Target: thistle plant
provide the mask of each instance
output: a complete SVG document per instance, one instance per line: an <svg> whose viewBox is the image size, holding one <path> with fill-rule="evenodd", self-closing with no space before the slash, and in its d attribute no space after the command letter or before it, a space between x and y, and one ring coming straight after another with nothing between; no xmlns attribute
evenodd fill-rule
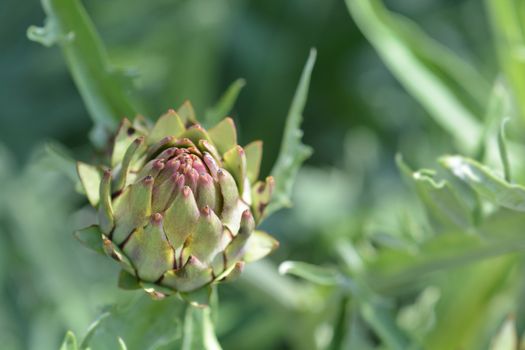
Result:
<svg viewBox="0 0 525 350"><path fill-rule="evenodd" d="M115 138L108 164L95 167L78 161L77 169L84 190L90 202L98 211L98 223L77 232L76 236L88 246L111 257L121 265L120 287L129 288L143 288L156 298L179 292L192 292L210 284L232 279L240 273L245 263L262 258L278 246L277 241L264 232L255 229L265 216L274 186L274 179L270 176L263 181L258 181L263 142L255 141L243 148L237 144L236 129L232 118L226 118L207 131L198 123L190 103L185 103L178 111L170 110L153 124L142 118L136 118L133 123L126 119L122 121Z"/></svg>

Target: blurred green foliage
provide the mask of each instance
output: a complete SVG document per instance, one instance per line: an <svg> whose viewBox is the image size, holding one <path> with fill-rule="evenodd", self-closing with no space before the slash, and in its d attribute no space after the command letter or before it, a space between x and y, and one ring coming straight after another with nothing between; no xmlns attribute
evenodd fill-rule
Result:
<svg viewBox="0 0 525 350"><path fill-rule="evenodd" d="M247 267L240 281L220 287L217 333L223 349L515 349L518 342L508 322L496 336L508 314L514 313L519 335L524 328L523 234L523 186L525 174L522 139L524 133L522 91L523 4L518 1L430 0L420 1L394 0L384 1L345 0L310 0L275 1L255 0L155 0L144 2L85 0L86 8L109 51L109 62L120 70L116 84L135 83L134 107L150 119L190 98L199 114L213 120L221 107L209 109L238 77L246 81L232 112L240 127L241 144L256 138L265 141L264 175L276 161L286 115L309 48L315 45L318 56L303 117L304 142L315 151L299 173L292 199L294 207L274 214L266 224L268 230L276 233L282 247L267 260ZM94 349L117 349L121 336L129 349L164 349L197 344L183 338L182 319L200 316L187 312L177 300L154 302L134 292L117 290L115 265L86 251L70 234L92 220L92 212L65 177L58 159L43 151L43 141L56 140L74 158L92 158L90 106L83 103L58 49L45 49L24 37L29 25L41 25L45 16L38 2L0 2L1 31L0 86L0 338L5 349L58 349L67 330L72 330L80 342L92 321L106 313L88 339ZM287 259L280 270L302 278L279 275L277 265ZM502 134L502 118L511 117Z"/></svg>

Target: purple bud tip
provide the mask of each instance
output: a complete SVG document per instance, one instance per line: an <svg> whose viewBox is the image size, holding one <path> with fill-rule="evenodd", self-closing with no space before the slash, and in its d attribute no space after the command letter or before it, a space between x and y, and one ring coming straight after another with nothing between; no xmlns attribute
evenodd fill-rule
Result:
<svg viewBox="0 0 525 350"><path fill-rule="evenodd" d="M181 174L173 174L176 175L175 181L176 183L176 187L180 189L184 186L185 182L185 177Z"/></svg>
<svg viewBox="0 0 525 350"><path fill-rule="evenodd" d="M204 207L203 207L201 211L204 216L209 216L211 214L211 210L209 206L207 205Z"/></svg>
<svg viewBox="0 0 525 350"><path fill-rule="evenodd" d="M161 139L160 143L163 143L161 144L167 143L173 140L174 138L174 136L168 136L164 137L163 139Z"/></svg>
<svg viewBox="0 0 525 350"><path fill-rule="evenodd" d="M248 219L252 217L251 211L249 209L245 209L247 210L243 211L242 216L243 219Z"/></svg>
<svg viewBox="0 0 525 350"><path fill-rule="evenodd" d="M149 185L153 183L154 181L154 180L153 176L149 175L144 178L143 182L145 185Z"/></svg>
<svg viewBox="0 0 525 350"><path fill-rule="evenodd" d="M209 183L208 182L204 174L200 174L198 178L198 182L199 186L205 186Z"/></svg>
<svg viewBox="0 0 525 350"><path fill-rule="evenodd" d="M244 261L240 261L235 264L235 265L237 269L241 272L243 271L245 266L245 262Z"/></svg>
<svg viewBox="0 0 525 350"><path fill-rule="evenodd" d="M217 175L221 177L225 175L223 170L222 169L218 169L217 171Z"/></svg>
<svg viewBox="0 0 525 350"><path fill-rule="evenodd" d="M189 196L192 192L189 186L184 186L182 190L182 194L185 198L189 197Z"/></svg>
<svg viewBox="0 0 525 350"><path fill-rule="evenodd" d="M134 141L134 142L136 145L140 145L143 141L144 143L144 136L141 136L137 138Z"/></svg>
<svg viewBox="0 0 525 350"><path fill-rule="evenodd" d="M106 169L105 171L104 169L104 173L103 176L105 180L106 178L106 180L110 178L111 178L112 174L111 175L111 171L110 169Z"/></svg>
<svg viewBox="0 0 525 350"><path fill-rule="evenodd" d="M163 218L162 214L158 213L156 213L151 216L151 222L154 224L160 224L163 219Z"/></svg>
<svg viewBox="0 0 525 350"><path fill-rule="evenodd" d="M237 151L241 156L244 155L244 150L241 146L237 145L236 150L237 148Z"/></svg>
<svg viewBox="0 0 525 350"><path fill-rule="evenodd" d="M173 158L169 160L166 164L167 167L171 168L175 166L175 164L179 161L174 158ZM180 165L180 162L179 163Z"/></svg>
<svg viewBox="0 0 525 350"><path fill-rule="evenodd" d="M159 159L154 162L153 167L157 170L162 170L165 166L164 159Z"/></svg>

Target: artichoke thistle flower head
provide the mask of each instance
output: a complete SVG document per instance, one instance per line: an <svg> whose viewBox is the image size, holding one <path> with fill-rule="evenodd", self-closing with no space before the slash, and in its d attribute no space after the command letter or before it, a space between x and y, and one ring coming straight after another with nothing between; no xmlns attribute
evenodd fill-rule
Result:
<svg viewBox="0 0 525 350"><path fill-rule="evenodd" d="M264 217L274 184L270 176L264 181L257 181L262 153L262 143L256 140L243 148L237 144L236 129L232 119L226 118L207 131L197 121L190 104L186 102L177 112L170 110L153 125L138 116L132 123L126 119L122 121L114 140L110 164L97 167L78 162L77 169L84 191L90 202L98 211L98 224L79 231L75 234L83 243L111 257L121 265L120 286L126 288L143 288L157 298L178 292L187 293L232 277L241 273L244 263L260 259L279 245L270 235L254 229Z"/></svg>

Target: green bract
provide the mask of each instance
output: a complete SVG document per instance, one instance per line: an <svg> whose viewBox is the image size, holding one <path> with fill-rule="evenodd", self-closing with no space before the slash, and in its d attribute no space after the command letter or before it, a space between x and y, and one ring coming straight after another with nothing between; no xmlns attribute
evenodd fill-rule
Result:
<svg viewBox="0 0 525 350"><path fill-rule="evenodd" d="M77 232L76 236L84 243L118 261L123 268L119 285L125 288L141 287L155 296L160 297L177 292L191 292L213 283L231 278L241 271L244 263L262 258L279 244L265 232L254 230L264 216L274 185L273 178L269 177L264 181L257 181L262 153L262 142L256 141L243 148L237 144L236 129L232 119L226 118L209 130L205 130L196 120L191 105L187 102L177 112L170 110L153 125L139 117L132 123L124 119L116 135L109 168L99 168L79 162L76 167L87 197L91 204L98 209L98 224Z"/></svg>

